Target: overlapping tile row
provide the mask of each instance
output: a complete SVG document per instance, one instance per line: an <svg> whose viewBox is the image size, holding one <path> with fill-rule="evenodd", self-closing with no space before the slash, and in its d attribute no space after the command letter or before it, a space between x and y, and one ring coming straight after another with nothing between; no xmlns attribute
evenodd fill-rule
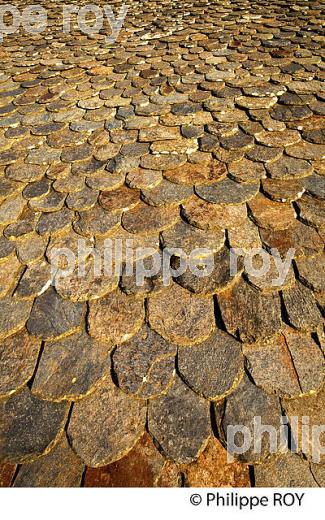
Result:
<svg viewBox="0 0 325 520"><path fill-rule="evenodd" d="M315 447L312 440L287 453L281 443L273 454L264 437L259 453L251 447L231 462L226 457L231 450L228 425L243 425L253 435L254 416L279 431L283 417L298 417L297 440L303 435L303 417L309 416L309 426L324 424L324 318L325 154L323 37L321 31L324 15L320 2L285 2L211 1L132 1L117 43L108 46L104 31L90 37L73 28L70 34L63 33L60 3L39 1L49 11L51 24L42 35L16 34L5 36L0 52L0 456L0 486L324 486L324 459L314 460ZM141 284L127 271L125 250L121 270L94 275L94 246L103 256L106 240L133 241L133 248L142 248L142 256L136 260L150 270L152 252L171 252L175 274L185 255L201 248L210 253L194 255L198 271L211 256L215 267L207 279L189 270L166 282L161 270ZM57 248L68 248L76 259L80 253L80 240L88 253L84 277L78 275L78 264L64 279L53 272L53 256ZM245 253L262 247L271 267L264 277L254 276L245 261ZM277 274L274 248L283 262L289 249L294 250L294 261L281 285L273 285ZM230 272L230 248L241 248L236 273ZM67 268L62 259L57 269Z"/></svg>

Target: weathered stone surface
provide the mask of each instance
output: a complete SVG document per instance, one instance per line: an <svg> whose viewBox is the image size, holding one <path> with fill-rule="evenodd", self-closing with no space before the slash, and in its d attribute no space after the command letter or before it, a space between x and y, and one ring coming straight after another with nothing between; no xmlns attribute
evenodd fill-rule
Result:
<svg viewBox="0 0 325 520"><path fill-rule="evenodd" d="M67 418L68 410L69 406L65 404L43 401L31 395L29 388L25 389L6 400L0 402L1 411L0 418L0 458L1 462L22 463L31 462L52 448L54 443L58 441L59 436L62 432Z"/></svg>
<svg viewBox="0 0 325 520"><path fill-rule="evenodd" d="M172 228L163 232L161 236L162 246L172 255L180 257L185 257L185 255L191 255L192 258L199 258L209 256L222 248L224 244L224 232L220 229L216 229L213 231L204 231L181 221L180 221Z"/></svg>
<svg viewBox="0 0 325 520"><path fill-rule="evenodd" d="M273 200L279 202L291 202L299 198L303 195L305 189L304 186L304 180L300 179L268 179L263 179L262 184L263 192L269 197Z"/></svg>
<svg viewBox="0 0 325 520"><path fill-rule="evenodd" d="M184 347L179 347L178 358L178 369L181 376L185 383L197 393L202 396L209 399L217 399L231 392L239 382L243 374L243 360L240 343L231 336L224 332L218 329L204 342L190 348Z"/></svg>
<svg viewBox="0 0 325 520"><path fill-rule="evenodd" d="M140 201L140 193L138 190L130 189L124 186L113 191L103 192L100 195L98 200L101 206L106 210L110 212L127 211L135 207Z"/></svg>
<svg viewBox="0 0 325 520"><path fill-rule="evenodd" d="M240 204L248 201L255 197L258 192L259 187L258 184L240 184L228 178L224 179L216 184L208 186L197 186L195 190L198 196L209 202L217 204Z"/></svg>
<svg viewBox="0 0 325 520"><path fill-rule="evenodd" d="M86 237L99 236L99 237L107 235L119 225L121 220L120 213L112 213L107 211L97 204L94 207L87 211L80 211L78 219L73 224L74 230L79 234Z"/></svg>
<svg viewBox="0 0 325 520"><path fill-rule="evenodd" d="M12 255L0 262L0 297L4 297L12 291L16 285L23 268L16 255Z"/></svg>
<svg viewBox="0 0 325 520"><path fill-rule="evenodd" d="M87 465L93 467L104 466L122 458L132 449L144 432L146 413L146 403L140 400L129 398L110 381L106 381L97 391L74 405L68 428L68 436L72 446L75 451Z"/></svg>
<svg viewBox="0 0 325 520"><path fill-rule="evenodd" d="M244 344L243 351L248 361L248 368L256 384L261 387L267 392L272 393L274 392L284 397L293 397L305 393L319 389L323 379L323 356L319 349L310 336L304 334L296 333L288 328L281 334L275 336L266 341L248 345ZM304 368L308 365L308 369Z"/></svg>
<svg viewBox="0 0 325 520"><path fill-rule="evenodd" d="M298 271L298 276L301 282L305 285L311 289L316 292L320 292L325 291L325 265L324 256L325 255L321 254L313 257L296 260L296 264Z"/></svg>
<svg viewBox="0 0 325 520"><path fill-rule="evenodd" d="M5 200L0 206L0 225L4 225L9 224L17 220L21 214L26 204L26 200L25 200L20 193L19 195Z"/></svg>
<svg viewBox="0 0 325 520"><path fill-rule="evenodd" d="M228 204L230 205L214 204L208 203L197 197L194 197L182 206L182 212L189 224L204 230L225 229L235 229L241 226L247 219L247 210L245 204Z"/></svg>
<svg viewBox="0 0 325 520"><path fill-rule="evenodd" d="M316 328L322 319L321 314L318 308L313 294L309 289L299 282L297 281L294 287L283 291L283 300L290 324L297 329L306 330Z"/></svg>
<svg viewBox="0 0 325 520"><path fill-rule="evenodd" d="M100 341L105 341L111 344L118 344L127 341L139 331L144 319L144 304L142 299L137 299L132 296L128 296L119 290L117 290L102 298L97 301L91 301L88 319L90 335Z"/></svg>
<svg viewBox="0 0 325 520"><path fill-rule="evenodd" d="M245 376L240 384L237 388L226 400L222 408L222 416L217 407L217 421L222 433L222 441L225 445L229 453L233 454L236 459L244 462L251 463L265 461L273 458L275 453L281 449L281 441L270 446L270 435L265 430L257 439L254 435L254 422L260 418L260 424L272 426L276 430L279 440L279 432L281 424L281 409L278 399L274 396L269 395L257 387ZM238 431L234 430L232 439L228 437L231 431L231 427L235 427L238 425L242 425L246 427L256 442L259 443L260 449L256 449L253 442L248 445L246 450L242 453L238 454L234 448L237 446L242 446L242 434Z"/></svg>
<svg viewBox="0 0 325 520"><path fill-rule="evenodd" d="M296 454L289 452L287 454L281 455L275 460L267 464L256 465L254 469L255 483L257 487L284 487L288 488L293 487L317 487L317 484L310 470L309 464Z"/></svg>
<svg viewBox="0 0 325 520"><path fill-rule="evenodd" d="M281 260L277 251L273 251L273 254L268 254L265 250L255 252L257 253L253 256L251 255L250 259L246 258L245 265L245 276L251 285L264 292L277 291L293 286L295 282L295 275L292 266L292 257L288 255L285 266Z"/></svg>
<svg viewBox="0 0 325 520"><path fill-rule="evenodd" d="M160 336L145 325L133 338L116 349L113 354L113 370L120 388L127 393L129 393L141 398L153 398L165 392L171 385L174 379L175 365L176 346L166 341Z"/></svg>
<svg viewBox="0 0 325 520"><path fill-rule="evenodd" d="M153 436L166 456L180 463L189 463L196 459L206 445L210 433L209 412L208 403L193 392L177 377L175 383L166 395L158 398L149 403L148 414L148 423L149 431ZM195 421L191 420L195 416Z"/></svg>
<svg viewBox="0 0 325 520"><path fill-rule="evenodd" d="M220 307L222 318L229 333L235 334L238 330L241 341L252 342L269 337L278 332L281 326L281 315L280 300L278 294L265 294L253 288L242 279L229 289L227 289L218 295L218 302Z"/></svg>
<svg viewBox="0 0 325 520"><path fill-rule="evenodd" d="M311 226L315 227L316 229L320 228L321 229L325 227L325 207L324 202L317 199L308 194L304 194L302 198L297 201L298 211L299 217L302 221Z"/></svg>
<svg viewBox="0 0 325 520"><path fill-rule="evenodd" d="M297 145L291 146L286 148L286 153L292 157L308 160L325 160L325 145L314 144L306 142L307 141L303 141Z"/></svg>
<svg viewBox="0 0 325 520"><path fill-rule="evenodd" d="M156 231L161 231L174 225L179 219L179 207L174 205L163 206L158 208L141 202L136 208L125 213L122 218L122 225L128 232L136 234L139 233L152 233Z"/></svg>
<svg viewBox="0 0 325 520"><path fill-rule="evenodd" d="M307 256L311 255L312 256L322 251L323 249L323 243L319 234L313 228L303 224L299 221L296 221L295 225L285 230L277 230L271 229L269 230L261 228L260 233L261 238L267 250L271 251L272 248L277 250L281 257L286 256L290 248L295 249L295 258L305 255Z"/></svg>
<svg viewBox="0 0 325 520"><path fill-rule="evenodd" d="M84 468L83 462L74 454L68 443L65 434L50 453L33 462L21 466L15 479L14 487L23 488L27 487L32 488L54 487L65 488L80 487Z"/></svg>
<svg viewBox="0 0 325 520"><path fill-rule="evenodd" d="M37 369L32 388L32 394L44 399L50 399L54 401L59 401L67 399L72 400L78 399L90 393L104 376L109 377L110 363L109 357L110 345L99 343L90 338L85 332L81 333L73 334L62 340L50 343L46 341Z"/></svg>
<svg viewBox="0 0 325 520"><path fill-rule="evenodd" d="M225 177L227 172L225 165L218 161L212 161L205 164L199 164L187 163L177 168L164 171L164 177L175 184L187 185L187 186L211 184Z"/></svg>
<svg viewBox="0 0 325 520"><path fill-rule="evenodd" d="M0 299L1 312L0 315L0 340L19 331L23 328L25 324L28 319L32 306L32 302L21 300L17 298L13 298L12 296L7 296Z"/></svg>
<svg viewBox="0 0 325 520"><path fill-rule="evenodd" d="M7 397L25 385L33 375L39 353L41 342L38 340L29 336L26 330L24 330L8 337L0 342L0 393L1 397Z"/></svg>
<svg viewBox="0 0 325 520"><path fill-rule="evenodd" d="M282 405L285 413L288 419L288 423L291 427L291 431L293 443L293 447L296 453L302 454L315 463L320 464L324 464L325 458L321 448L324 443L325 434L323 425L324 419L324 403L325 393L323 388L319 393L313 393L304 397L295 399L286 399L282 400ZM319 430L317 435L310 435L306 439L306 433L307 424L309 429Z"/></svg>
<svg viewBox="0 0 325 520"><path fill-rule="evenodd" d="M303 159L298 159L284 155L280 159L265 166L269 174L272 179L298 179L307 177L312 174L313 168L311 164Z"/></svg>
<svg viewBox="0 0 325 520"><path fill-rule="evenodd" d="M172 204L180 204L184 202L190 198L193 194L192 188L184 186L181 186L164 179L158 186L151 189L142 189L142 199L148 204L154 206L162 206Z"/></svg>
<svg viewBox="0 0 325 520"><path fill-rule="evenodd" d="M277 230L286 229L295 224L295 213L291 204L280 203L272 201L266 197L259 193L254 199L248 202L250 212L252 218L257 225L265 229L272 229Z"/></svg>
<svg viewBox="0 0 325 520"><path fill-rule="evenodd" d="M121 459L107 466L100 468L87 468L84 485L86 487L121 487L125 488L130 487L154 487L156 480L160 474L165 462L163 457L156 448L153 443L152 439L148 433L144 433L140 439L129 453Z"/></svg>
<svg viewBox="0 0 325 520"><path fill-rule="evenodd" d="M152 295L149 300L149 323L154 330L168 341L181 345L189 345L198 343L207 339L215 327L213 312L213 302L211 298L202 297L193 295L176 284L173 284L160 293Z"/></svg>
<svg viewBox="0 0 325 520"><path fill-rule="evenodd" d="M74 303L62 299L57 293L54 288L51 287L35 300L30 316L27 323L27 328L30 333L45 340L54 340L76 331L80 328L85 315L86 310L84 305L80 303Z"/></svg>
<svg viewBox="0 0 325 520"><path fill-rule="evenodd" d="M304 181L304 186L307 192L320 199L324 200L325 198L325 178L319 175L315 174L308 178Z"/></svg>
<svg viewBox="0 0 325 520"><path fill-rule="evenodd" d="M248 467L236 461L230 463L227 459L227 452L218 440L213 437L211 437L205 450L201 453L196 461L187 465L181 465L181 469L185 477L186 486L193 487L250 487L250 483Z"/></svg>
<svg viewBox="0 0 325 520"><path fill-rule="evenodd" d="M159 185L163 178L160 171L144 169L140 168L127 174L126 179L126 183L130 188L137 189L150 189L155 187Z"/></svg>
<svg viewBox="0 0 325 520"><path fill-rule="evenodd" d="M14 479L16 471L16 465L12 464L0 464L0 488L9 488L11 485Z"/></svg>
<svg viewBox="0 0 325 520"><path fill-rule="evenodd" d="M232 162L229 164L228 169L229 176L233 179L238 182L249 183L256 183L260 179L265 178L266 172L263 164L249 160L244 157L238 161Z"/></svg>
<svg viewBox="0 0 325 520"><path fill-rule="evenodd" d="M284 131L279 131L267 132L265 131L257 134L256 139L259 143L266 146L275 147L279 147L292 145L298 143L301 139L300 133L295 130L286 130Z"/></svg>

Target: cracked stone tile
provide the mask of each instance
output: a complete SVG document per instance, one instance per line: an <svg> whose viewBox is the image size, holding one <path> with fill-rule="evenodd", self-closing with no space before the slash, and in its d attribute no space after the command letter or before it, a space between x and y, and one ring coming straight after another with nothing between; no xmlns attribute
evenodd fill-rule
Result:
<svg viewBox="0 0 325 520"><path fill-rule="evenodd" d="M218 295L218 302L220 307L222 318L229 333L234 334L238 332L241 340L247 342L252 342L269 337L276 333L281 327L281 308L279 296L273 293L269 294L265 294L255 289L241 279L238 283L227 289Z"/></svg>
<svg viewBox="0 0 325 520"><path fill-rule="evenodd" d="M324 255L323 254L312 257L297 259L295 262L297 267L299 280L305 285L311 289L315 292L320 292L325 291L325 268Z"/></svg>
<svg viewBox="0 0 325 520"><path fill-rule="evenodd" d="M174 225L179 219L179 206L172 205L157 207L151 206L141 202L141 203L131 210L123 214L122 219L122 224L125 229L131 233L137 234L138 233L151 233L157 231L161 231Z"/></svg>
<svg viewBox="0 0 325 520"><path fill-rule="evenodd" d="M311 164L305 160L301 159L298 159L284 155L280 159L270 164L267 164L266 167L267 171L272 179L276 180L299 179L307 177L312 174L313 168Z"/></svg>
<svg viewBox="0 0 325 520"><path fill-rule="evenodd" d="M91 336L100 341L104 340L114 344L119 344L127 341L138 332L144 321L144 303L142 298L135 298L132 296L128 296L119 290L117 290L102 298L91 302L88 318L89 332Z"/></svg>
<svg viewBox="0 0 325 520"><path fill-rule="evenodd" d="M316 175L316 174L304 180L304 186L307 192L316 197L317 198L324 200L325 198L325 178L319 175Z"/></svg>
<svg viewBox="0 0 325 520"><path fill-rule="evenodd" d="M262 180L262 188L264 193L273 200L277 202L291 202L301 197L305 190L305 181L302 179L271 179L267 178Z"/></svg>
<svg viewBox="0 0 325 520"><path fill-rule="evenodd" d="M308 194L304 194L297 202L300 220L313 227L323 229L325 226L325 209L324 202L319 200L312 196Z"/></svg>
<svg viewBox="0 0 325 520"><path fill-rule="evenodd" d="M255 197L259 189L259 184L240 184L228 178L226 178L213 185L205 186L196 186L195 189L197 195L208 202L216 204L240 204L248 201Z"/></svg>
<svg viewBox="0 0 325 520"><path fill-rule="evenodd" d="M32 306L32 302L23 301L18 299L11 296L6 296L0 299L1 309L2 311L0 315L0 339L4 339L8 336L20 331L24 326L29 316Z"/></svg>
<svg viewBox="0 0 325 520"><path fill-rule="evenodd" d="M60 440L53 450L48 454L33 462L21 466L15 479L14 487L21 488L27 487L32 488L54 487L67 488L80 487L84 470L84 463L74 453L68 444L65 434Z"/></svg>
<svg viewBox="0 0 325 520"><path fill-rule="evenodd" d="M235 229L241 226L247 219L247 210L245 204L223 205L208 203L196 197L194 197L182 206L182 212L187 221L193 226L197 227L204 230L223 229Z"/></svg>
<svg viewBox="0 0 325 520"><path fill-rule="evenodd" d="M0 403L1 410L0 431L0 461L8 463L25 463L33 461L50 450L59 439L59 437L62 432L67 418L68 408L67 404L55 403L41 400L31 395L28 387Z"/></svg>
<svg viewBox="0 0 325 520"><path fill-rule="evenodd" d="M166 340L179 345L191 345L206 340L215 327L212 298L195 296L190 293L176 284L173 284L160 293L152 295L149 299L148 307L149 315L149 322L151 327Z"/></svg>
<svg viewBox="0 0 325 520"><path fill-rule="evenodd" d="M16 289L15 294L18 298L28 299L32 299L41 294L44 289L48 288L51 284L53 275L51 265L43 260L39 260L41 261L36 262L27 268L20 280Z"/></svg>
<svg viewBox="0 0 325 520"><path fill-rule="evenodd" d="M227 172L225 165L218 161L211 161L205 164L199 164L187 163L174 169L166 170L163 174L165 178L173 183L187 186L211 184L212 183L222 179L226 176Z"/></svg>
<svg viewBox="0 0 325 520"><path fill-rule="evenodd" d="M303 141L297 145L294 145L286 148L286 152L289 156L301 159L310 160L321 160L325 159L325 145L322 145L310 143Z"/></svg>
<svg viewBox="0 0 325 520"><path fill-rule="evenodd" d="M184 202L190 198L193 194L193 188L184 186L181 186L168 181L169 180L164 179L157 187L150 189L143 189L141 193L142 198L144 201L146 203L153 206L162 206L170 204L180 204Z"/></svg>
<svg viewBox="0 0 325 520"><path fill-rule="evenodd" d="M302 454L315 463L324 465L324 455L320 448L324 442L324 428L322 428L324 413L324 388L318 393L313 393L307 396L295 399L282 399L282 405L285 413L288 419L288 422L291 427L291 431L293 444L293 449L297 454ZM321 427L318 435L314 435L309 436L306 442L306 434L303 432L307 424L309 428L317 428Z"/></svg>
<svg viewBox="0 0 325 520"><path fill-rule="evenodd" d="M112 463L126 456L136 444L144 432L146 416L146 402L131 398L118 389L111 381L107 381L97 391L74 405L68 428L68 436L73 449L88 466L95 467L104 466Z"/></svg>
<svg viewBox="0 0 325 520"><path fill-rule="evenodd" d="M271 200L259 193L256 197L248 202L250 213L253 220L257 225L265 229L272 229L276 230L287 229L295 224L295 213L291 204L275 202Z"/></svg>
<svg viewBox="0 0 325 520"><path fill-rule="evenodd" d="M278 334L266 341L250 344L243 344L243 352L247 360L247 367L256 384L269 393L275 393L283 397L293 397L319 389L323 381L323 371L324 363L322 353L310 336L303 334L294 332L288 328L282 334Z"/></svg>
<svg viewBox="0 0 325 520"><path fill-rule="evenodd" d="M138 205L140 201L140 190L131 189L125 186L123 186L115 190L101 193L98 200L100 205L106 210L110 212L128 211Z"/></svg>
<svg viewBox="0 0 325 520"><path fill-rule="evenodd" d="M178 369L181 377L190 388L203 397L209 399L218 399L232 392L239 382L243 374L243 359L240 343L231 336L224 332L218 329L204 342L190 348L184 347L179 347L178 358Z"/></svg>
<svg viewBox="0 0 325 520"><path fill-rule="evenodd" d="M0 381L0 393L1 397L8 397L21 388L32 378L41 346L41 342L35 338L30 337L25 329L8 337L0 342L0 355L1 365L0 372L1 376Z"/></svg>
<svg viewBox="0 0 325 520"><path fill-rule="evenodd" d="M71 335L64 339L53 342L46 342L38 365L37 370L32 387L32 394L44 399L53 401L72 400L79 399L87 395L96 388L96 385L107 377L110 377L110 358L109 356L110 348L108 344L99 343L88 336L85 332L75 334Z"/></svg>
<svg viewBox="0 0 325 520"><path fill-rule="evenodd" d="M82 211L78 213L78 219L73 224L74 230L80 235L87 237L97 236L100 237L106 236L120 224L121 217L119 213L112 213L107 211L98 204L97 203L94 207L86 211Z"/></svg>
<svg viewBox="0 0 325 520"><path fill-rule="evenodd" d="M166 395L149 402L148 411L148 425L149 431L159 445L165 455L169 458L179 463L189 463L195 460L200 454L206 446L210 433L209 409L208 402L194 393L177 377L175 383Z"/></svg>
<svg viewBox="0 0 325 520"><path fill-rule="evenodd" d="M121 459L107 466L100 468L88 468L85 477L85 487L154 487L157 478L166 461L156 448L149 434L145 432L129 453Z"/></svg>
<svg viewBox="0 0 325 520"><path fill-rule="evenodd" d="M113 368L118 386L125 392L136 396L143 399L154 398L166 392L173 382L175 373L175 358L177 347L165 340L145 325L133 338L116 349L113 354Z"/></svg>
<svg viewBox="0 0 325 520"><path fill-rule="evenodd" d="M315 298L311 290L299 282L297 281L294 287L284 290L282 294L283 300L290 324L295 328L301 330L305 330L316 329L323 319L317 305Z"/></svg>
<svg viewBox="0 0 325 520"><path fill-rule="evenodd" d="M18 161L13 164L7 167L5 175L8 179L25 183L29 183L39 181L44 177L47 168L48 167L34 164L27 164L22 161Z"/></svg>
<svg viewBox="0 0 325 520"><path fill-rule="evenodd" d="M191 258L200 258L208 256L220 250L224 244L224 231L220 229L212 231L205 231L197 228L182 221L179 221L174 227L162 232L161 239L162 247L167 250L168 253L179 257L184 257L184 255L191 255Z"/></svg>
<svg viewBox="0 0 325 520"><path fill-rule="evenodd" d="M270 436L266 431L262 435L260 449L256 450L253 442L243 454L237 454L234 450L234 446L239 446L242 444L241 433L235 430L233 439L227 439L232 426L241 425L245 426L250 432L253 437L254 433L254 418L260 418L262 426L266 424L274 427L278 435L281 425L281 410L279 401L275 396L266 394L264 391L257 387L245 376L237 388L226 400L222 407L222 414L220 417L218 413L219 411L216 404L217 423L221 431L221 440L227 449L229 453L242 462L251 463L265 462L272 459L276 453L272 450L280 451L282 446L283 441L279 443L274 447L270 446Z"/></svg>
<svg viewBox="0 0 325 520"><path fill-rule="evenodd" d="M277 459L267 464L256 465L254 468L255 482L257 487L266 487L270 488L279 487L284 487L288 488L295 487L306 487L310 488L317 487L317 484L310 469L308 462L304 461L300 456L289 451L287 454L280 455Z"/></svg>
<svg viewBox="0 0 325 520"><path fill-rule="evenodd" d="M244 157L238 161L232 162L228 165L228 171L230 178L240 183L253 183L253 184L266 177L265 167L260 163L248 160Z"/></svg>
<svg viewBox="0 0 325 520"><path fill-rule="evenodd" d="M84 305L80 303L74 303L62 299L52 286L48 290L36 298L29 318L26 325L29 332L33 335L41 338L44 340L51 340L58 339L74 332L80 329L86 310Z"/></svg>

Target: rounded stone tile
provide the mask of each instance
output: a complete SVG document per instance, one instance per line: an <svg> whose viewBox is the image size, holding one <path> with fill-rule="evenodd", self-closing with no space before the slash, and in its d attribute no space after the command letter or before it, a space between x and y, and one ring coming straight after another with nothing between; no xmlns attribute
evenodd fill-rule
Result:
<svg viewBox="0 0 325 520"><path fill-rule="evenodd" d="M92 392L101 381L110 376L110 359L109 355L110 349L109 345L96 342L84 332L73 334L64 339L53 342L46 342L39 361L32 387L32 394L40 398L53 401L72 400L76 400L82 398Z"/></svg>
<svg viewBox="0 0 325 520"><path fill-rule="evenodd" d="M91 336L100 341L106 341L112 344L119 344L129 340L133 336L137 333L144 321L144 304L143 299L137 299L132 296L128 296L119 290L117 290L102 298L91 302L88 316L89 332Z"/></svg>
<svg viewBox="0 0 325 520"><path fill-rule="evenodd" d="M68 428L68 437L74 450L88 466L95 467L107 465L124 457L132 449L144 432L146 416L146 403L140 400L131 398L107 380L97 391L74 405Z"/></svg>
<svg viewBox="0 0 325 520"><path fill-rule="evenodd" d="M202 200L197 197L194 197L182 206L182 212L185 218L191 225L203 230L226 229L235 229L241 226L247 219L247 210L245 204L222 205L209 203Z"/></svg>
<svg viewBox="0 0 325 520"><path fill-rule="evenodd" d="M163 175L165 178L173 183L187 186L211 184L225 177L227 173L226 167L222 162L216 161L212 161L205 164L198 164L188 163L176 168L164 171Z"/></svg>
<svg viewBox="0 0 325 520"><path fill-rule="evenodd" d="M209 411L208 402L195 394L177 377L175 383L166 395L149 402L148 413L148 423L149 431L159 445L165 456L179 463L190 463L196 459L206 446L210 433Z"/></svg>
<svg viewBox="0 0 325 520"><path fill-rule="evenodd" d="M149 322L151 327L166 340L179 345L190 345L205 341L215 328L215 324L212 298L195 296L190 293L176 284L173 284L160 293L152 295L149 299L148 307L149 315Z"/></svg>
<svg viewBox="0 0 325 520"><path fill-rule="evenodd" d="M224 244L224 231L220 229L212 231L204 231L188 224L180 220L174 227L162 233L161 237L162 247L171 255L182 257L191 256L191 258L199 258L209 256L222 248Z"/></svg>
<svg viewBox="0 0 325 520"><path fill-rule="evenodd" d="M1 397L8 397L24 386L32 377L36 365L41 343L40 341L28 335L27 330L22 331L8 337L0 342L0 359L1 363L0 374L0 393Z"/></svg>
<svg viewBox="0 0 325 520"><path fill-rule="evenodd" d="M113 369L118 386L125 392L136 396L143 399L154 398L163 393L170 387L173 381L175 373L175 358L177 347L166 341L148 327L144 326L132 339L116 349L113 354Z"/></svg>
<svg viewBox="0 0 325 520"><path fill-rule="evenodd" d="M66 404L56 403L41 400L31 395L27 386L24 390L0 402L1 411L0 418L0 459L2 462L19 463L24 463L31 462L49 451L58 440L66 422L69 408Z"/></svg>
<svg viewBox="0 0 325 520"><path fill-rule="evenodd" d="M241 184L230 179L231 178L226 178L216 184L208 186L196 186L195 190L197 195L208 202L216 204L240 204L251 200L259 191L259 184Z"/></svg>
<svg viewBox="0 0 325 520"><path fill-rule="evenodd" d="M190 198L193 194L193 189L185 186L181 186L164 179L157 187L150 189L143 189L141 192L141 196L145 203L154 206L162 206L170 204L180 204L184 202Z"/></svg>
<svg viewBox="0 0 325 520"><path fill-rule="evenodd" d="M141 202L137 207L123 214L122 220L122 224L126 231L136 234L139 233L151 233L161 231L174 225L179 219L179 207L174 205L157 207L151 206Z"/></svg>
<svg viewBox="0 0 325 520"><path fill-rule="evenodd" d="M180 374L185 383L193 390L200 395L207 399L218 399L232 392L239 382L243 374L243 359L240 343L231 336L224 332L218 329L205 341L190 348L184 347L179 347L177 366Z"/></svg>

